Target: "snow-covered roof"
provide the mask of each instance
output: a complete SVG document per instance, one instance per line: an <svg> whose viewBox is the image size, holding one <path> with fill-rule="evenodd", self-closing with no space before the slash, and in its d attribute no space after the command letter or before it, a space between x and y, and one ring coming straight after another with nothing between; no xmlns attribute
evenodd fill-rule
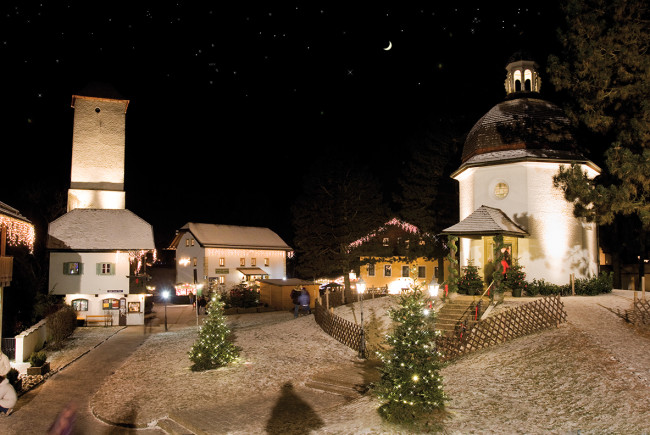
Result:
<svg viewBox="0 0 650 435"><path fill-rule="evenodd" d="M511 220L502 210L482 205L468 216L460 222L443 230L441 234L454 235L462 237L484 236L501 234L505 236L523 237L528 236L528 233Z"/></svg>
<svg viewBox="0 0 650 435"><path fill-rule="evenodd" d="M129 210L123 209L74 209L49 224L47 248L54 250L151 250L155 249L152 226Z"/></svg>
<svg viewBox="0 0 650 435"><path fill-rule="evenodd" d="M169 248L176 249L180 241L180 237L183 233L188 231L192 233L201 246L213 248L221 247L236 248L267 249L292 250L277 234L268 228L243 226L196 223L189 223L183 226Z"/></svg>

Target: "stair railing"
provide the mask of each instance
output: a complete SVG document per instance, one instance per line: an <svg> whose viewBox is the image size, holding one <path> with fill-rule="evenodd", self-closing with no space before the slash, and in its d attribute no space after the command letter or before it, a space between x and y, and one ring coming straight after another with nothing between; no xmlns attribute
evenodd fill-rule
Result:
<svg viewBox="0 0 650 435"><path fill-rule="evenodd" d="M470 312L474 311L473 312L473 322L478 322L479 317L482 315L482 303L483 297L490 294L490 289L495 285L494 279L490 284L484 291L479 298L478 302L472 302L461 315L455 327L456 335L461 339L465 336L468 328L468 319L470 316Z"/></svg>

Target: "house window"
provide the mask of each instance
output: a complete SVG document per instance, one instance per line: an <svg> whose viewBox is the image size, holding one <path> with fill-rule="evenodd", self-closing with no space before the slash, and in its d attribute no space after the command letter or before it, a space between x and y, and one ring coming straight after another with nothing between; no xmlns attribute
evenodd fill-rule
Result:
<svg viewBox="0 0 650 435"><path fill-rule="evenodd" d="M131 313L139 313L140 311L140 302L128 302L128 312Z"/></svg>
<svg viewBox="0 0 650 435"><path fill-rule="evenodd" d="M217 279L218 280L218 284L225 284L225 276L218 276Z"/></svg>
<svg viewBox="0 0 650 435"><path fill-rule="evenodd" d="M424 266L418 266L418 278L424 279L425 277L426 279L426 267Z"/></svg>
<svg viewBox="0 0 650 435"><path fill-rule="evenodd" d="M189 247L190 245L190 240L188 239L186 239L186 247Z"/></svg>
<svg viewBox="0 0 650 435"><path fill-rule="evenodd" d="M264 266L267 267L269 266L270 262L269 258L264 258Z"/></svg>
<svg viewBox="0 0 650 435"><path fill-rule="evenodd" d="M219 258L219 265L220 267L224 267L225 265L225 259L226 258L223 257Z"/></svg>
<svg viewBox="0 0 650 435"><path fill-rule="evenodd" d="M402 266L401 271L402 269L402 277L409 277L409 266Z"/></svg>
<svg viewBox="0 0 650 435"><path fill-rule="evenodd" d="M109 298L107 299L103 299L102 302L102 308L105 310L118 310L119 308L119 304L120 300L118 299L113 298Z"/></svg>
<svg viewBox="0 0 650 435"><path fill-rule="evenodd" d="M246 259L244 258L240 258L240 266L244 267L246 264Z"/></svg>
<svg viewBox="0 0 650 435"><path fill-rule="evenodd" d="M78 262L67 262L63 264L63 273L66 275L80 275L82 271L82 263Z"/></svg>
<svg viewBox="0 0 650 435"><path fill-rule="evenodd" d="M494 196L498 199L503 199L507 196L509 192L509 188L507 184L504 182L500 182L498 183L497 183L494 189Z"/></svg>
<svg viewBox="0 0 650 435"><path fill-rule="evenodd" d="M389 238L383 238L383 246L389 246Z"/></svg>
<svg viewBox="0 0 650 435"><path fill-rule="evenodd" d="M193 257L193 266L196 267L198 263L198 261L197 257Z"/></svg>
<svg viewBox="0 0 650 435"><path fill-rule="evenodd" d="M384 265L384 276L387 277L391 277L392 275L392 265L388 264L386 265Z"/></svg>
<svg viewBox="0 0 650 435"><path fill-rule="evenodd" d="M190 242L191 246L194 246L195 244L195 240L193 239L192 238Z"/></svg>
<svg viewBox="0 0 650 435"><path fill-rule="evenodd" d="M251 266L256 266L256 258L251 258Z"/></svg>
<svg viewBox="0 0 650 435"><path fill-rule="evenodd" d="M375 275L375 264L368 264L367 267L368 276L374 277Z"/></svg>
<svg viewBox="0 0 650 435"><path fill-rule="evenodd" d="M88 300L86 299L74 299L76 300L72 300L72 306L73 310L78 311L88 311Z"/></svg>
<svg viewBox="0 0 650 435"><path fill-rule="evenodd" d="M115 275L115 264L111 263L97 263L97 274L100 275Z"/></svg>

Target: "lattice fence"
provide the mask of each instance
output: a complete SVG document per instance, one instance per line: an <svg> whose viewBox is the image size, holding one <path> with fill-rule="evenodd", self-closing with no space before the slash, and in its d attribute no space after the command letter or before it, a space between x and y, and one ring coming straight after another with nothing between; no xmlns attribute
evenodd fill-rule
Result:
<svg viewBox="0 0 650 435"><path fill-rule="evenodd" d="M536 300L536 301L510 309L502 313L479 322L461 336L451 337L439 337L437 343L444 360L450 360L465 354L482 348L501 343L544 329L556 326L566 321L567 315L559 295Z"/></svg>
<svg viewBox="0 0 650 435"><path fill-rule="evenodd" d="M630 315L630 321L634 324L638 326L650 326L650 300L644 299L639 299L634 301L632 309Z"/></svg>
<svg viewBox="0 0 650 435"><path fill-rule="evenodd" d="M317 323L326 333L334 338L338 341L355 350L359 351L361 343L361 327L338 316L331 311L327 309L322 305L320 300L316 300L315 305L315 319Z"/></svg>

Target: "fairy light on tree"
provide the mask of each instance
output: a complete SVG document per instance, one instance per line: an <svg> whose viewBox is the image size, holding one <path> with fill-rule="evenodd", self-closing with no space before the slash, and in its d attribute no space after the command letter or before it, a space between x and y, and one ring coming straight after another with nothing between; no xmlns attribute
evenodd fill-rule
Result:
<svg viewBox="0 0 650 435"><path fill-rule="evenodd" d="M383 363L381 380L375 388L375 392L382 404L378 410L383 419L394 422L413 422L429 416L433 411L443 409L445 403L448 399L442 388L442 378L439 372L441 367L440 356L436 344L436 333L434 328L435 314L427 308L430 302L421 285L415 284L410 291L401 294L399 307L389 310L389 316L397 325L392 334L387 336L387 343L391 349L378 353Z"/></svg>
<svg viewBox="0 0 650 435"><path fill-rule="evenodd" d="M199 331L199 337L192 347L189 353L189 357L193 364L191 368L194 371L199 371L212 369L227 365L237 359L239 355L239 351L232 341L231 333L229 329L226 325L224 311L224 304L218 295L215 295L207 307L207 317L204 322Z"/></svg>

